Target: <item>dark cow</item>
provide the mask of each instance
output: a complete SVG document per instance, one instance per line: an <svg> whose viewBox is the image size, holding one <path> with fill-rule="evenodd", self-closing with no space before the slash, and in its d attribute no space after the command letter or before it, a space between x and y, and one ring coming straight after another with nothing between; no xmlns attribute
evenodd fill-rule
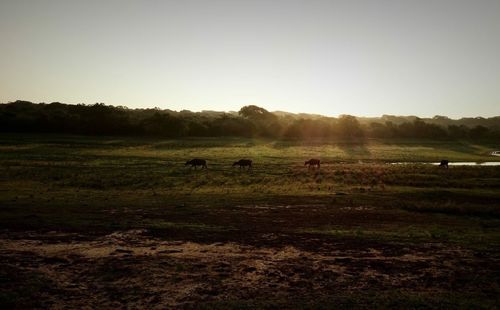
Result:
<svg viewBox="0 0 500 310"><path fill-rule="evenodd" d="M308 169L312 167L311 166L313 167L318 166L316 167L320 168L320 160L318 159L311 159L307 161L306 161L304 165L308 165Z"/></svg>
<svg viewBox="0 0 500 310"><path fill-rule="evenodd" d="M238 161L233 163L232 167L239 165L239 169L240 168L248 166L248 169L252 168L252 160L245 159L241 159Z"/></svg>
<svg viewBox="0 0 500 310"><path fill-rule="evenodd" d="M184 166L191 165L191 169L193 166L196 170L197 166L202 166L200 167L207 169L206 160L202 159L193 159L191 160L186 162Z"/></svg>
<svg viewBox="0 0 500 310"><path fill-rule="evenodd" d="M448 167L449 161L447 160L441 160L440 164L438 165L441 167L449 168Z"/></svg>

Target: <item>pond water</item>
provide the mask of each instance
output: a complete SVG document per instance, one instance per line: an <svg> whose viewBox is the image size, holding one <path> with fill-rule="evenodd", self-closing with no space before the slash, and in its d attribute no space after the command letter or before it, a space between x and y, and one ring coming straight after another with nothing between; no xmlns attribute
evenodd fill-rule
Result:
<svg viewBox="0 0 500 310"><path fill-rule="evenodd" d="M451 162L450 161L449 166L500 166L500 162ZM424 162L395 162L390 164L423 164L440 165L439 161L434 163Z"/></svg>
<svg viewBox="0 0 500 310"><path fill-rule="evenodd" d="M500 162L450 162L449 165L452 166L500 166ZM438 165L441 163L430 163L434 165Z"/></svg>

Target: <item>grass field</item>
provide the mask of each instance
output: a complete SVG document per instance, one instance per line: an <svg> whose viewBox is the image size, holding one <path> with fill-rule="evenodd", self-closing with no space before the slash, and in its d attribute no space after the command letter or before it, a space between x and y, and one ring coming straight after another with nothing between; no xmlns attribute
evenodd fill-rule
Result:
<svg viewBox="0 0 500 310"><path fill-rule="evenodd" d="M419 162L435 162L445 158L451 161L500 161L490 153L500 149L499 143L456 141L310 141L306 142L253 139L189 139L183 140L2 134L0 140L0 303L12 307L120 307L127 305L131 307L280 308L383 308L391 307L436 308L494 308L500 305L500 166L455 166L445 169ZM183 164L195 157L207 159L208 170L193 170ZM252 170L233 168L230 164L242 158L251 158L255 164ZM307 169L303 161L314 157L322 160L321 169ZM394 162L409 162L393 166Z"/></svg>

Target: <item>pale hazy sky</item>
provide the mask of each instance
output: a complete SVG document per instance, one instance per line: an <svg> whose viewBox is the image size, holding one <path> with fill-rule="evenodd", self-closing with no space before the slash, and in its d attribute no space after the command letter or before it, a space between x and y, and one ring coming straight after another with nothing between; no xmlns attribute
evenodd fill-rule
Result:
<svg viewBox="0 0 500 310"><path fill-rule="evenodd" d="M242 105L255 104L269 109L332 115L345 114L372 116L387 114L431 116L438 114L452 117L500 115L500 0L400 0L386 1L256 0L144 1L0 0L0 103L22 99L37 102L96 103L142 107L200 110L238 110Z"/></svg>

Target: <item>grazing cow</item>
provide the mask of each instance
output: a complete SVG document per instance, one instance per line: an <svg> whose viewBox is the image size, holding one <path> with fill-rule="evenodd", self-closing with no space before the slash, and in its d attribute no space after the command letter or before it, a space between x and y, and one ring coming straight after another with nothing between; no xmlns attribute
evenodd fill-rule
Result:
<svg viewBox="0 0 500 310"><path fill-rule="evenodd" d="M447 160L441 160L440 164L438 165L441 167L449 168L448 167L449 161Z"/></svg>
<svg viewBox="0 0 500 310"><path fill-rule="evenodd" d="M233 163L232 167L239 165L239 169L240 168L248 166L248 169L252 168L252 160L245 159L241 159L238 161Z"/></svg>
<svg viewBox="0 0 500 310"><path fill-rule="evenodd" d="M202 166L200 167L207 169L206 160L202 159L193 159L191 160L186 162L184 166L191 165L191 168L194 167L196 171L197 166Z"/></svg>
<svg viewBox="0 0 500 310"><path fill-rule="evenodd" d="M312 167L311 166L313 167L318 166L316 167L320 168L320 160L318 159L311 159L307 161L306 161L304 165L308 165L308 169Z"/></svg>

